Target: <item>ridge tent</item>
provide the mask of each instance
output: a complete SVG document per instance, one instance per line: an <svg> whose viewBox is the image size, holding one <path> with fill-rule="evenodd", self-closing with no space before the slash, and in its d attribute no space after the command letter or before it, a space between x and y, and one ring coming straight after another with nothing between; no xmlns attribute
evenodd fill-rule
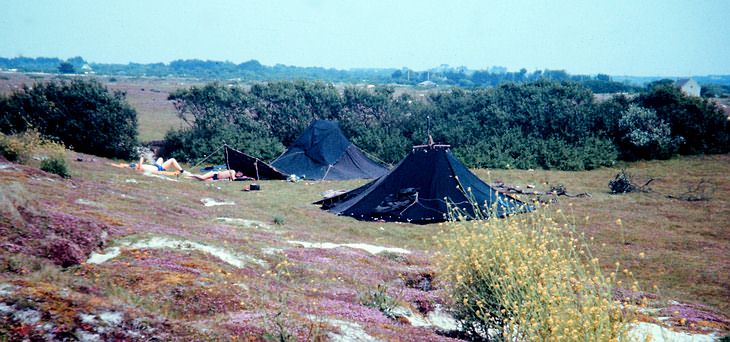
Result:
<svg viewBox="0 0 730 342"><path fill-rule="evenodd" d="M410 154L387 174L367 184L343 194L316 202L324 209L339 215L348 215L360 220L375 220L426 223L444 221L448 219L448 211L447 202L460 208L467 219L475 218L475 211L471 203L475 203L485 212L490 212L498 218L513 214L532 211L532 207L492 188L467 169L449 150L450 145L423 145L414 147Z"/></svg>
<svg viewBox="0 0 730 342"><path fill-rule="evenodd" d="M376 178L386 173L386 169L366 156L363 152L348 140L335 122L322 120L315 120L289 147L286 152L272 162L273 166L289 174L294 174L302 178L313 180L343 180L365 178Z"/></svg>
<svg viewBox="0 0 730 342"><path fill-rule="evenodd" d="M234 149L224 144L225 152L226 166L230 169L243 172L244 175L254 178L257 180L285 180L287 175L261 160Z"/></svg>

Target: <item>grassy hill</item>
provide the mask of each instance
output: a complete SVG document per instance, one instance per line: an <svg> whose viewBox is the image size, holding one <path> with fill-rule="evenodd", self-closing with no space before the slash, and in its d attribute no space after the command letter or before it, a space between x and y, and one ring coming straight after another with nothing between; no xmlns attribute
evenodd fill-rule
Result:
<svg viewBox="0 0 730 342"><path fill-rule="evenodd" d="M72 179L64 179L39 170L33 158L27 166L0 160L0 335L14 339L85 338L217 340L262 336L270 338L377 338L387 340L449 340L439 332L448 328L448 319L442 315L448 300L435 263L437 244L433 238L450 225L417 225L358 221L329 214L310 204L325 190L355 188L365 181L329 182L305 182L261 181L261 192L241 192L247 182L199 182L173 177L155 177L109 166L110 160L71 152L68 157ZM642 319L652 321L661 316L677 329L688 330L711 327L727 332L730 312L730 228L730 154L626 164L587 172L504 170L475 170L476 174L491 183L501 181L526 189L529 184L543 192L561 183L569 193L589 192L592 197L572 198L561 196L547 210L560 210L566 214L562 219L593 240L593 251L608 273L617 261L633 273L643 291L649 292L658 307ZM127 91L130 103L139 111L141 140L161 139L166 129L180 124L165 95L182 84L169 80L126 79L108 83L108 87ZM623 167L633 174L637 183L653 178L650 192L610 195L607 184ZM707 185L706 200L693 202L674 199L702 181ZM10 78L0 83L3 92L31 79ZM392 318L385 314L393 304L405 311Z"/></svg>
<svg viewBox="0 0 730 342"><path fill-rule="evenodd" d="M262 192L243 192L244 182L199 182L172 177L160 178L108 166L107 160L85 155L72 155L72 179L66 180L31 167L3 161L0 174L4 211L0 288L5 298L4 308L26 310L27 316L5 316L2 326L33 336L47 330L37 327L46 322L57 331L115 336L146 336L215 339L237 336L290 334L304 338L344 333L348 328L385 339L427 340L446 339L433 327L421 327L388 318L374 305L366 306L373 293L386 294L413 312L429 313L446 302L433 261L435 250L433 236L448 225L417 225L358 221L324 212L311 204L323 190L353 188L364 181L334 182L305 182L261 181ZM538 191L561 183L571 192L591 192L591 198L560 198L556 205L588 236L594 237L594 250L609 271L616 260L629 267L645 291L658 294L658 301L678 300L708 312L729 313L728 270L730 203L729 155L722 155L626 165L638 178L653 177L652 192L610 195L606 184L619 168L582 172L476 170L483 178L523 186L533 183ZM702 178L713 185L714 191L709 201L687 202L669 198L665 195L679 193ZM386 252L367 251L367 245L393 248ZM325 248L317 243L350 244L350 247ZM232 205L204 206L208 199ZM92 260L83 263L93 250Z"/></svg>

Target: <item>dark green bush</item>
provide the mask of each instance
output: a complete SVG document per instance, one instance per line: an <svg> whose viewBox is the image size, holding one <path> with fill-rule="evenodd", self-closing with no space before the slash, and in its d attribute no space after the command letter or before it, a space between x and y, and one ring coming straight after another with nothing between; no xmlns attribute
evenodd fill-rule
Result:
<svg viewBox="0 0 730 342"><path fill-rule="evenodd" d="M725 153L730 152L730 124L725 113L712 102L706 99L692 97L685 95L678 89L670 85L659 84L654 86L647 92L639 96L636 101L638 105L655 111L659 119L668 123L671 129L671 136L676 139L681 139L683 143L679 147L678 153L688 155L706 153Z"/></svg>
<svg viewBox="0 0 730 342"><path fill-rule="evenodd" d="M683 139L679 137L672 137L670 125L663 120L659 119L654 110L641 107L632 104L624 113L619 121L619 136L617 140L617 144L620 148L622 152L622 159L626 160L647 159L668 159L672 154L676 153Z"/></svg>
<svg viewBox="0 0 730 342"><path fill-rule="evenodd" d="M284 151L284 147L278 139L274 138L271 128L251 109L255 101L249 94L237 88L230 88L214 83L201 88L193 87L188 90L180 90L170 95L169 99L173 101L178 111L179 116L190 124L189 128L171 131L167 133L161 154L175 158L181 161L195 162L204 158L221 147L225 143L235 148L265 160L272 159ZM220 153L212 156L206 161L212 163L222 163L225 157Z"/></svg>
<svg viewBox="0 0 730 342"><path fill-rule="evenodd" d="M137 113L125 101L125 95L120 92L111 93L98 82L93 80L88 81L75 79L70 81L52 81L48 83L38 83L30 87L26 86L0 101L0 131L7 133L18 133L34 128L47 137L61 141L67 146L77 151L101 156L117 158L129 158L134 154L137 143Z"/></svg>
<svg viewBox="0 0 730 342"><path fill-rule="evenodd" d="M730 148L730 128L726 119L714 105L701 99L690 99L674 90L668 83L658 83L634 100L620 95L597 104L589 89L577 83L540 80L532 83L510 83L487 89L450 89L419 96L407 93L398 94L393 87L381 86L370 89L351 86L339 91L332 86L317 82L275 82L254 85L250 90L214 84L182 90L171 95L181 118L190 124L189 128L168 133L164 154L186 161L199 160L225 143L264 159L272 160L302 132L313 119L337 120L346 136L367 153L388 164L398 163L414 145L426 143L429 133L437 143L451 144L456 155L470 167L511 168L541 168L567 170L587 170L611 165L619 158L628 160L666 158L675 153L726 153Z"/></svg>
<svg viewBox="0 0 730 342"><path fill-rule="evenodd" d="M41 161L40 169L44 171L58 175L64 178L70 178L70 173L66 161L63 157L59 156L49 156L49 157Z"/></svg>

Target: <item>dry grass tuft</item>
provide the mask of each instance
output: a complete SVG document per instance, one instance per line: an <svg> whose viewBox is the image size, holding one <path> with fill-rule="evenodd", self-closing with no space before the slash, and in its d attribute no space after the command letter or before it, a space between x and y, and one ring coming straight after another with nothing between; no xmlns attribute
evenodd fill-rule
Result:
<svg viewBox="0 0 730 342"><path fill-rule="evenodd" d="M446 231L439 235L437 240L443 247L444 251L437 260L443 276L451 288L450 298L465 331L474 337L501 336L507 340L616 341L625 334L628 322L633 319L632 305L615 301L612 294L612 287L623 285L618 276L620 265L616 263L614 272L604 276L597 258L592 257L583 236L577 233L572 225L559 223L552 215L562 216L560 209L554 211L542 207L537 212L500 219L491 218L466 222L452 222L445 225ZM638 291L637 284L633 282L632 289Z"/></svg>

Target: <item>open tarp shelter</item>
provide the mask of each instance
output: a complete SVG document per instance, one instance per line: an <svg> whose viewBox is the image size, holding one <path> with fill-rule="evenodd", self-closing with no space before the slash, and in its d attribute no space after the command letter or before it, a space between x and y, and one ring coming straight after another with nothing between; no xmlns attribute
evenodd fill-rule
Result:
<svg viewBox="0 0 730 342"><path fill-rule="evenodd" d="M302 178L314 180L343 180L365 178L377 178L388 172L385 168L369 158L358 148L347 139L335 122L322 120L315 120L289 147L286 152L272 162L273 166L286 173L293 174Z"/></svg>
<svg viewBox="0 0 730 342"><path fill-rule="evenodd" d="M349 192L314 203L322 204L322 208L339 215L348 215L360 220L375 220L426 223L444 221L448 219L449 212L448 203L459 208L467 220L476 217L476 210L484 214L500 217L533 210L530 206L516 199L497 191L476 176L450 153L449 145L424 145L415 147L397 166L384 176ZM475 210L473 204L480 208Z"/></svg>
<svg viewBox="0 0 730 342"><path fill-rule="evenodd" d="M225 145L225 156L227 168L242 172L246 176L254 178L258 180L283 180L287 178L288 175L278 170L274 167L264 162L257 158L251 156Z"/></svg>

